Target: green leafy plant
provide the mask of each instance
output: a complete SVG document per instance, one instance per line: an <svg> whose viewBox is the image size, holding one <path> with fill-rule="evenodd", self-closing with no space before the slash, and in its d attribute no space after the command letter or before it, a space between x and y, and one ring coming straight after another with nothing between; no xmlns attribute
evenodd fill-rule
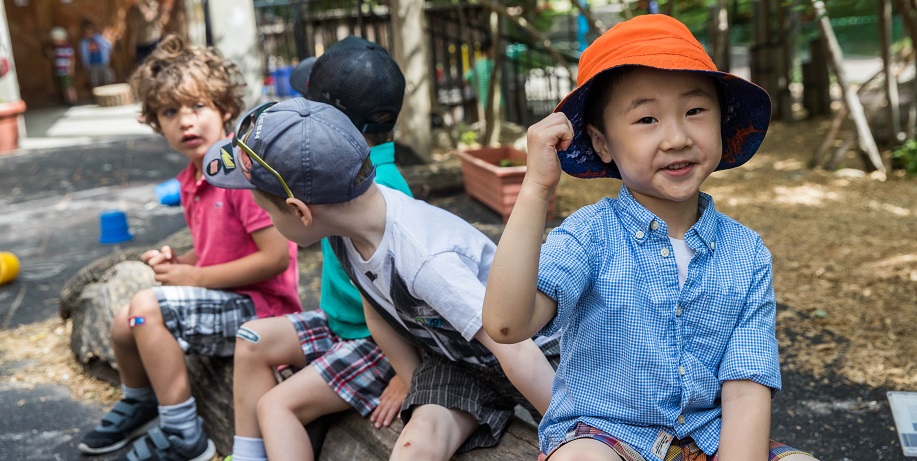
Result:
<svg viewBox="0 0 917 461"><path fill-rule="evenodd" d="M527 163L523 160L510 159L506 158L499 161L498 166L502 167L506 167L523 166Z"/></svg>
<svg viewBox="0 0 917 461"><path fill-rule="evenodd" d="M459 142L464 145L469 146L473 145L477 143L478 134L472 130L468 130L461 133L459 138Z"/></svg>
<svg viewBox="0 0 917 461"><path fill-rule="evenodd" d="M893 167L896 168L905 170L908 175L917 175L917 139L910 139L893 152Z"/></svg>

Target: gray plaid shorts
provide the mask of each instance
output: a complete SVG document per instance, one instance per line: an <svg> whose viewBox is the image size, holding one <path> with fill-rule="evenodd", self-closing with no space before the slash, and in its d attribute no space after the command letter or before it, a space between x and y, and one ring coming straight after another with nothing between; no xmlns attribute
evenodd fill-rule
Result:
<svg viewBox="0 0 917 461"><path fill-rule="evenodd" d="M234 352L236 331L243 323L256 318L254 303L250 297L227 291L188 286L157 286L152 288L159 303L165 325L175 338L185 353L206 356L232 356Z"/></svg>
<svg viewBox="0 0 917 461"><path fill-rule="evenodd" d="M491 447L498 443L514 414L514 409L517 404L526 409L536 422L542 418L537 411L512 384L499 365L485 366L453 361L438 355L424 353L422 362L413 375L410 389L402 406L401 417L406 425L409 420L413 409L421 405L432 404L468 412L480 425L460 446L457 452L461 453L477 448ZM540 347L555 370L559 362L559 341L555 338Z"/></svg>

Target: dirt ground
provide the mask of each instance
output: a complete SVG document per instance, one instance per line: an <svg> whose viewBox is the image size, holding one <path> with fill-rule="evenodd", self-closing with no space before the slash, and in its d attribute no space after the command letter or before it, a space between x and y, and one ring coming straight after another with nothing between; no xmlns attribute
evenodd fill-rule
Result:
<svg viewBox="0 0 917 461"><path fill-rule="evenodd" d="M917 304L917 180L892 173L884 182L868 176L855 177L853 171L830 172L806 168L828 129L828 119L788 124L773 122L760 151L745 166L713 174L702 189L713 196L717 209L758 232L772 253L774 264L774 282L778 308L777 329L784 369L799 370L820 379L830 371L853 383L903 390L917 391L917 337L914 333ZM562 216L609 193L616 196L620 181L575 179L565 176L559 187L557 204ZM843 166L860 169L864 164L852 153Z"/></svg>

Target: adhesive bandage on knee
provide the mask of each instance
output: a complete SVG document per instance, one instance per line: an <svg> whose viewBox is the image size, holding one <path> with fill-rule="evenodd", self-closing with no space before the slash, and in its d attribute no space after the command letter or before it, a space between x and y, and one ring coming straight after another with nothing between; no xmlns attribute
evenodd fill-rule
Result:
<svg viewBox="0 0 917 461"><path fill-rule="evenodd" d="M236 333L236 337L243 340L256 344L260 342L261 336L255 331L243 326L238 329Z"/></svg>

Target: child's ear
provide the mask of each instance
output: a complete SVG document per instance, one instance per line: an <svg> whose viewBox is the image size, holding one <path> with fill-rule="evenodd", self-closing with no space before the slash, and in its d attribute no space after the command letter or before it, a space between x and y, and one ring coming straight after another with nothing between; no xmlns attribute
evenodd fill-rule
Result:
<svg viewBox="0 0 917 461"><path fill-rule="evenodd" d="M603 162L610 163L613 161L609 148L609 144L604 134L591 124L587 124L586 127L587 133L591 141L593 148Z"/></svg>
<svg viewBox="0 0 917 461"><path fill-rule="evenodd" d="M224 124L229 121L232 117L232 114L228 112L224 112L222 116L222 120Z"/></svg>
<svg viewBox="0 0 917 461"><path fill-rule="evenodd" d="M285 202L286 205L292 208L292 212L296 214L301 220L305 227L309 227L312 223L313 220L310 208L305 203L298 199L294 198L287 198Z"/></svg>

